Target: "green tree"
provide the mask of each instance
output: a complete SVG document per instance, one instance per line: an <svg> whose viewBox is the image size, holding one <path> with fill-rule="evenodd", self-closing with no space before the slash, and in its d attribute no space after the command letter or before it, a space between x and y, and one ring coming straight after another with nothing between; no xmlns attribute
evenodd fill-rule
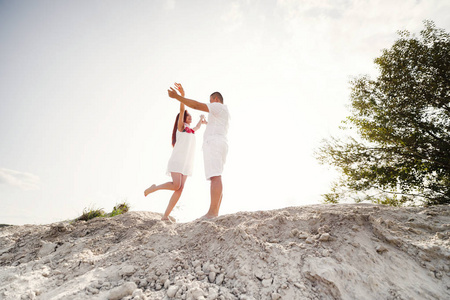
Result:
<svg viewBox="0 0 450 300"><path fill-rule="evenodd" d="M442 29L438 29L432 21L425 21L419 38L406 31L399 32L399 38L390 49L383 50L382 55L374 61L380 73L375 81L367 76L361 76L351 81L351 114L344 122L343 130L353 130L357 138L348 136L342 139L332 137L324 141L316 153L318 160L323 164L329 164L337 168L341 175L329 194L324 195L326 202L337 203L341 199L351 197L357 201L368 200L373 202L394 205L416 204L433 205L450 203L450 36Z"/></svg>

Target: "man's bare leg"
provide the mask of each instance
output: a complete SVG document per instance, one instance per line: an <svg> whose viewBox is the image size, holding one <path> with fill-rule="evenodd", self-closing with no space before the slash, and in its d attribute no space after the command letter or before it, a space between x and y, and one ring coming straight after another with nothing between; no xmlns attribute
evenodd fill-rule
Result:
<svg viewBox="0 0 450 300"><path fill-rule="evenodd" d="M211 177L211 202L210 207L208 213L203 217L208 218L213 218L218 216L222 197L222 194L223 188L221 176L213 176L215 177Z"/></svg>

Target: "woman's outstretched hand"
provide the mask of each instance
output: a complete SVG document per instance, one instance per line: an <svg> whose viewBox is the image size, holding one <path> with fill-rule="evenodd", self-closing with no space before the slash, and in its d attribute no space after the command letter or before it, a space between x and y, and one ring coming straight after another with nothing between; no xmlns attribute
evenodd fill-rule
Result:
<svg viewBox="0 0 450 300"><path fill-rule="evenodd" d="M175 87L180 93L183 98L185 96L185 92L181 84L179 83L175 83Z"/></svg>

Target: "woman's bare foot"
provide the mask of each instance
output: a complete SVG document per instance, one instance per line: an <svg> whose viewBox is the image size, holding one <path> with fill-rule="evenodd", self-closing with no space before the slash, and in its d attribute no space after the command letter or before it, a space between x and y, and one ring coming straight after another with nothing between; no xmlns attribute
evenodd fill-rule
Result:
<svg viewBox="0 0 450 300"><path fill-rule="evenodd" d="M173 223L173 221L168 217L163 216L161 219L163 221L169 223Z"/></svg>
<svg viewBox="0 0 450 300"><path fill-rule="evenodd" d="M218 216L207 214L202 217L200 218L203 219L213 219L217 217L218 217Z"/></svg>
<svg viewBox="0 0 450 300"><path fill-rule="evenodd" d="M154 183L152 186L148 188L144 191L144 195L145 197L149 194L155 191L156 186Z"/></svg>

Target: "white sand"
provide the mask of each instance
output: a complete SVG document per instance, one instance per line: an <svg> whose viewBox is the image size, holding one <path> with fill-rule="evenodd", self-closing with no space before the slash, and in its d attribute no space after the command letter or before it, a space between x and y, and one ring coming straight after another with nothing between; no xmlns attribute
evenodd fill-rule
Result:
<svg viewBox="0 0 450 300"><path fill-rule="evenodd" d="M169 224L159 221L161 215L149 212L131 212L112 218L95 219L88 222L64 223L36 226L29 225L0 228L0 299L225 299L450 299L450 206L423 208L398 208L370 205L347 204L343 205L317 205L221 216L211 221L199 220L187 223Z"/></svg>

